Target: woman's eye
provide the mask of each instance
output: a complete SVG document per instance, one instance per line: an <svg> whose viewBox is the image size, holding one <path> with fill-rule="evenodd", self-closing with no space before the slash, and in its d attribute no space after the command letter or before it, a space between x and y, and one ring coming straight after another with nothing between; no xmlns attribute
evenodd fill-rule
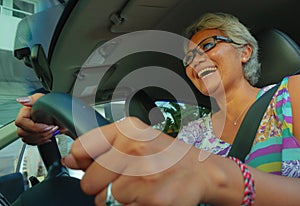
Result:
<svg viewBox="0 0 300 206"><path fill-rule="evenodd" d="M208 50L213 47L213 43L209 42L210 43L206 43L201 46L201 49L205 51Z"/></svg>

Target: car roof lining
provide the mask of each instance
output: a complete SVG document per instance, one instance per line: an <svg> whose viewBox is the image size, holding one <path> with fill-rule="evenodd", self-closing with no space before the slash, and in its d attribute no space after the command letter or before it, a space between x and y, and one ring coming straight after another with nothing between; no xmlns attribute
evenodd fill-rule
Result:
<svg viewBox="0 0 300 206"><path fill-rule="evenodd" d="M129 0L126 5L121 11L117 13L112 15L112 19L119 21L113 21L114 24L112 25L110 30L114 33L121 33L152 28L160 22L167 13L171 11L171 9L175 7L182 0L166 0L162 1L140 0ZM154 17L156 18L149 18L149 16Z"/></svg>
<svg viewBox="0 0 300 206"><path fill-rule="evenodd" d="M261 0L254 15L249 15L254 11L250 9L253 2L241 2L237 0L226 1L226 7L224 7L224 1L216 0L215 1L207 0L198 1L192 0L181 1L175 0L171 0L155 3L146 0L140 1L132 0L128 1L124 0L86 0L77 2L72 11L64 21L63 26L56 40L51 43L50 57L51 57L50 65L53 73L53 91L64 92L70 93L79 70L94 49L98 46L110 39L117 37L125 32L143 29L148 29L146 26L148 20L154 24L149 26L150 29L156 29L173 32L181 34L184 28L192 21L198 18L201 13L209 11L220 11L229 12L239 17L241 21L250 27L251 31L255 33L264 27L273 27L272 16L277 15L279 10L282 15L291 15L293 7L285 8L287 1L277 1L272 3L272 7L267 6L270 2L267 0ZM107 94L102 97L97 95L97 101L109 101L109 97L108 93L114 91L114 86L121 77L114 76L129 73L124 70L131 69L120 65L116 65L122 68L122 73L115 72L104 86L103 91L105 90ZM141 12L141 8L148 10L157 10L157 16L152 15L147 20L147 12ZM278 22L281 28L296 29L292 26ZM117 23L119 21L112 20L115 15L125 19ZM290 0L289 5L297 4L297 0ZM192 7L199 8L196 12L189 12ZM263 24L253 26L253 22L260 22ZM162 10L169 11L166 15L162 15ZM243 14L246 16L252 16L253 18L246 18ZM105 4L102 10L101 4ZM238 11L236 5L240 5Z"/></svg>

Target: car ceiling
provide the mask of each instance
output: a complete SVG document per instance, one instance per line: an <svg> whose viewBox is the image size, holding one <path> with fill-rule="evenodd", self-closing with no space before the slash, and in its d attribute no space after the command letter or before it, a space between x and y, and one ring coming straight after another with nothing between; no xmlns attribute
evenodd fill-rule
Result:
<svg viewBox="0 0 300 206"><path fill-rule="evenodd" d="M276 28L281 30L288 34L300 44L300 32L295 22L299 19L298 4L298 0L278 0L274 1L266 0L255 1L247 0L242 1L238 0L162 0L88 0L74 1L70 0L59 22L51 42L48 56L53 77L53 86L52 91L70 93L81 68L93 51L105 42L126 33L135 31L151 29L172 32L181 35L184 29L198 18L203 12L218 11L227 12L236 15L254 34L266 28ZM124 76L140 66L150 57L141 55L131 56L110 68L104 75L105 78L101 82L96 95L96 101L101 102L109 101L117 84ZM165 63L162 57L161 64L169 69L173 70L185 78L189 84L191 84L185 76L183 67L178 59L168 59ZM158 99L172 99L172 95L163 92L161 93L154 89L147 89L148 94ZM86 76L87 81L83 81L83 87L90 86L88 77L93 78L94 74L111 65L89 69L90 73ZM124 94L113 95L114 97L122 99L127 95L134 91L129 88L124 88ZM204 104L208 101L196 92L192 85L190 85L194 92L197 93L197 100ZM152 61L160 61L160 58L154 53L150 53ZM77 95L87 99L92 93L81 93ZM150 60L145 66L153 64ZM162 77L161 81L165 81Z"/></svg>

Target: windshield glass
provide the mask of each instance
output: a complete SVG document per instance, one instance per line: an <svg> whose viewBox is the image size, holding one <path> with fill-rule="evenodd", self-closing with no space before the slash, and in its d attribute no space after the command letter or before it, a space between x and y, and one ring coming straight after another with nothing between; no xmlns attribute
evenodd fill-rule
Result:
<svg viewBox="0 0 300 206"><path fill-rule="evenodd" d="M1 28L0 39L0 115L0 176L6 174L24 169L20 168L23 161L26 166L26 153L30 154L30 149L25 149L25 147L20 139L6 146L8 137L13 140L18 138L13 123L21 105L16 102L16 98L30 95L35 92L41 90L42 86L33 69L25 64L23 58L16 58L13 52L17 49L21 49L26 47L31 48L31 46L38 43L42 44L47 54L53 33L56 25L60 17L65 6L66 1L62 0L8 0L0 0L0 24ZM30 165L25 168L26 172L31 172ZM39 158L39 155L33 155Z"/></svg>
<svg viewBox="0 0 300 206"><path fill-rule="evenodd" d="M45 0L41 1L31 0L0 0L0 23L1 27L0 44L0 112L0 127L1 127L14 120L19 109L20 105L14 100L18 97L30 95L34 91L42 87L32 68L25 66L23 59L20 60L14 57L14 50L25 47L29 47L35 42L41 42L48 51L48 48L51 38L47 38L53 33L48 31L47 32L48 36L45 37L45 33L38 35L36 31L42 24L37 21L42 19L44 13L49 13L53 8L62 7L62 1L54 0ZM55 22L60 16L56 13ZM62 9L55 9L61 13ZM52 21L50 18L48 21ZM44 36L43 40L41 36Z"/></svg>

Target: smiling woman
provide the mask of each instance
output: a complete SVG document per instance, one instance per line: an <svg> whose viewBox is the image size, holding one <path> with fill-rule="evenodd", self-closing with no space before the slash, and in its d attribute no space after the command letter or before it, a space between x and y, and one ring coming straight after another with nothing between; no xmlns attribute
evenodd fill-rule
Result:
<svg viewBox="0 0 300 206"><path fill-rule="evenodd" d="M288 196L293 205L300 200L296 192L300 184L298 171L300 160L298 113L293 113L296 121L291 123L291 110L298 111L300 99L296 95L295 85L299 83L299 75L282 79L256 132L251 150L246 158L241 160L229 156L236 135L249 107L270 89L273 85L260 88L255 87L260 69L257 42L245 26L235 17L226 13L205 13L192 28L189 42L185 61L187 75L199 92L215 100L217 107L213 107L209 114L192 121L181 128L176 139L150 127L135 117L128 117L111 123L100 121L104 119L82 102L71 96L53 93L45 95L35 94L21 103L25 106L18 113L16 124L19 128L18 133L27 144L38 144L40 148L55 145L54 137L59 126L61 132L70 132L72 136L81 135L74 141L69 155L62 159L58 153L48 153L44 160L52 154L56 157L48 159L54 167L56 162L62 169L66 166L73 169L83 169L85 173L80 184L83 191L89 195L95 195L95 204L118 205L122 204L151 205L193 205L209 203L215 205L252 205L254 201L259 205L277 204L281 205L286 203L281 195ZM182 79L173 78L166 82L169 73L164 74L162 68L156 76L150 76L157 71L154 66L143 70L133 70L120 69L121 61L117 61L97 89L96 99L88 96L97 104L123 97L114 95L115 88L129 82L139 83L158 79L163 75L162 81L177 88L176 92L189 92L183 88L176 87ZM59 123L53 121L48 125L41 125L37 118L30 118L30 114L37 114L44 102L49 114L53 114ZM59 47L54 49L54 60L58 64L67 62L56 61L62 50L56 50L66 43L58 38ZM122 38L119 42L132 48L136 42L141 45L140 41L126 41ZM77 80L89 83L84 73L79 73ZM97 121L92 121L88 114L97 116ZM137 71L144 71L143 75L131 75ZM149 100L158 100L157 95L153 94ZM50 179L39 186L53 183ZM63 38L67 34L67 30L62 30ZM129 94L131 90L126 90L123 95ZM111 91L112 95L103 97ZM118 51L118 47L109 56ZM243 138L252 138L246 134ZM274 193L277 198L274 204ZM171 105L178 109L179 105ZM181 190L184 183L185 191ZM78 127L73 126L76 121ZM102 60L101 64L108 63ZM133 90L133 94L139 93ZM90 131L91 127L97 127ZM87 124L89 129L84 128ZM67 131L63 126L68 127Z"/></svg>
<svg viewBox="0 0 300 206"><path fill-rule="evenodd" d="M16 57L24 61L24 65L15 59L17 65L8 65L9 58L1 57L3 73L9 73L2 79L17 79L19 86L18 94L10 94L14 85L3 87L11 99L0 110L9 109L6 105L11 103L20 107L15 101L15 96L23 96L17 100L23 105L16 119L17 130L12 123L1 128L0 135L6 128L14 141L20 135L17 148L11 143L16 158L24 151L25 156L17 161L3 162L0 166L4 165L11 170L23 162L24 175L44 176L46 172L43 168L37 150L38 146L47 167L48 178L40 183L33 181L32 187L21 196L17 204L39 205L94 205L94 200L98 205L129 204L135 201L137 205L196 205L201 202L216 205L252 204L254 199L257 205L282 205L298 203L299 172L299 132L297 112L289 113L300 110L295 89L299 83L298 75L281 79L290 66L281 59L282 55L272 55L277 51L290 55L280 44L273 45L273 37L268 36L272 60L280 61L284 72L267 82L274 73L271 65L269 69L270 73L260 82L261 88L257 88L259 65L257 59L260 55L253 35L266 28L275 27L289 34L298 42L300 35L294 20L298 19L298 0L280 0L276 1L262 0L254 4L252 0L228 0L225 5L216 0L170 0L160 1L138 0L56 0L42 1L0 0L1 3L18 2L14 9L19 8L28 3L34 3L34 14L18 20L12 11L10 17L12 21L19 22L14 45L8 51L14 50ZM228 155L240 125L251 104L262 96L271 87L265 86L277 82L281 83L259 128L251 151L243 163L235 158L223 158ZM34 121L47 119L44 113L40 119L31 119L34 110L44 99L62 117L66 110L71 115L66 119L78 123L75 128L80 131L80 120L89 126L93 125L85 113L65 102L64 96L79 98L85 103L81 108L96 108L98 112L92 110L92 114L108 114L110 124L88 132L81 132L78 140L64 139L65 135L76 136L76 132L71 133L73 126L67 130L62 122L54 121L49 125ZM195 26L188 39L182 36L183 30L207 11L221 11L233 14L251 29L251 33L231 15L212 13L203 22L204 27ZM156 111L154 101L168 113L164 115L165 122L152 121ZM80 180L64 167L87 170ZM50 94L28 96L41 85ZM207 115L199 115L198 106L210 107ZM224 26L209 26L204 23L217 21ZM86 204L82 191L92 195ZM26 143L39 145L22 147L21 138ZM5 147L0 152L6 156L9 147ZM61 164L61 156L68 154L72 142L71 154L64 157ZM36 79L34 71L41 77L42 84ZM56 144L65 146L59 153ZM183 49L184 41L188 43L188 50ZM59 98L46 99L59 94ZM79 112L78 118L71 116ZM39 53L43 48L45 55ZM155 128L147 126L153 123ZM15 37L5 36L11 40ZM282 176L291 176L295 178L287 178Z"/></svg>

